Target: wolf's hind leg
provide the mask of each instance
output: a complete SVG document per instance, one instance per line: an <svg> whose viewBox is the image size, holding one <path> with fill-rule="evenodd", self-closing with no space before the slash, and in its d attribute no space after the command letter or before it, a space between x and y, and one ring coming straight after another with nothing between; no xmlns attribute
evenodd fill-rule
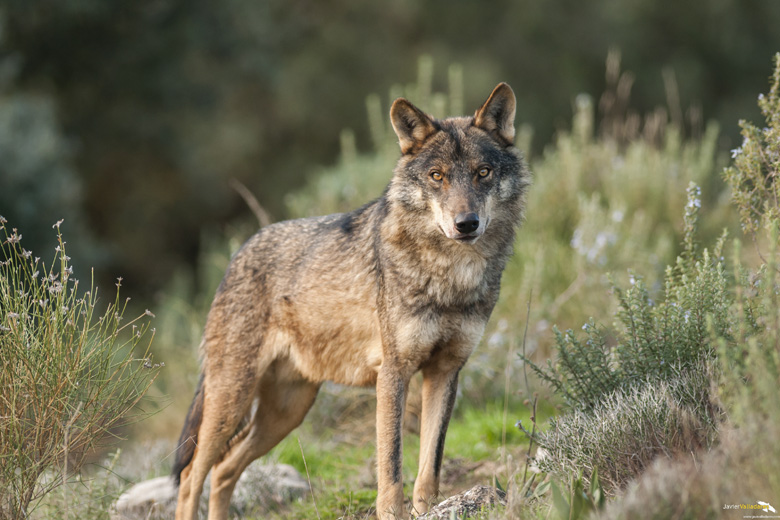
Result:
<svg viewBox="0 0 780 520"><path fill-rule="evenodd" d="M207 369L204 382L203 416L197 435L197 445L190 463L182 472L176 514L176 520L197 520L199 500L206 477L223 452L224 448L244 417L254 395L257 383L254 374L238 367L223 366L220 371Z"/></svg>
<svg viewBox="0 0 780 520"><path fill-rule="evenodd" d="M253 461L268 452L301 423L315 400L320 385L306 381L285 361L277 361L268 371L262 379L258 393L258 405L246 436L230 448L222 460L215 465L211 480L211 492L209 502L209 520L220 520L228 517L230 499L238 479L246 467Z"/></svg>

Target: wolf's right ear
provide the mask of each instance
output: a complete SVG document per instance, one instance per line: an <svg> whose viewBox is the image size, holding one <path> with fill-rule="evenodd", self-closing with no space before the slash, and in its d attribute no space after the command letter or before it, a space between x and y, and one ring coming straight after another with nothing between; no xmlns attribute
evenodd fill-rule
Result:
<svg viewBox="0 0 780 520"><path fill-rule="evenodd" d="M423 143L428 137L436 131L436 127L431 118L404 98L399 98L394 101L390 111L391 122L395 132L399 139L399 143L403 154L410 153Z"/></svg>

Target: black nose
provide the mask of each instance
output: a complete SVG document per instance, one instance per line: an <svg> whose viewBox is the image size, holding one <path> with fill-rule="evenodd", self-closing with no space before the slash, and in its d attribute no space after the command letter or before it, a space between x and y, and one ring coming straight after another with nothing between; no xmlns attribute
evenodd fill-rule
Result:
<svg viewBox="0 0 780 520"><path fill-rule="evenodd" d="M458 232L463 233L470 233L476 230L479 226L479 216L475 213L470 212L466 213L461 213L456 216L455 221L455 226Z"/></svg>

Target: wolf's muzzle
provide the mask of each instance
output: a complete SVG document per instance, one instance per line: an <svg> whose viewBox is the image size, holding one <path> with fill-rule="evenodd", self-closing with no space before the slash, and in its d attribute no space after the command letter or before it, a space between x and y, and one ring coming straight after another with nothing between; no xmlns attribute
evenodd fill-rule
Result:
<svg viewBox="0 0 780 520"><path fill-rule="evenodd" d="M467 234L476 231L479 226L479 216L475 213L470 212L466 213L460 213L455 218L455 227L459 233Z"/></svg>

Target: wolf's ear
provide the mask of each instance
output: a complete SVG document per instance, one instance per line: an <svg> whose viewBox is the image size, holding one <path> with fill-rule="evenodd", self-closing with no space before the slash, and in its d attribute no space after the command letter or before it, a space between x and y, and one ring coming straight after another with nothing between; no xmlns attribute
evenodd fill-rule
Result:
<svg viewBox="0 0 780 520"><path fill-rule="evenodd" d="M420 145L432 134L436 131L436 127L430 117L428 116L404 98L399 98L394 101L390 111L391 122L395 132L398 137L402 153L406 154L412 151Z"/></svg>
<svg viewBox="0 0 780 520"><path fill-rule="evenodd" d="M507 145L513 145L515 136L514 122L516 109L516 101L515 96L510 86L505 83L500 83L493 91L490 96L480 109L477 110L474 117L474 125L486 131Z"/></svg>

